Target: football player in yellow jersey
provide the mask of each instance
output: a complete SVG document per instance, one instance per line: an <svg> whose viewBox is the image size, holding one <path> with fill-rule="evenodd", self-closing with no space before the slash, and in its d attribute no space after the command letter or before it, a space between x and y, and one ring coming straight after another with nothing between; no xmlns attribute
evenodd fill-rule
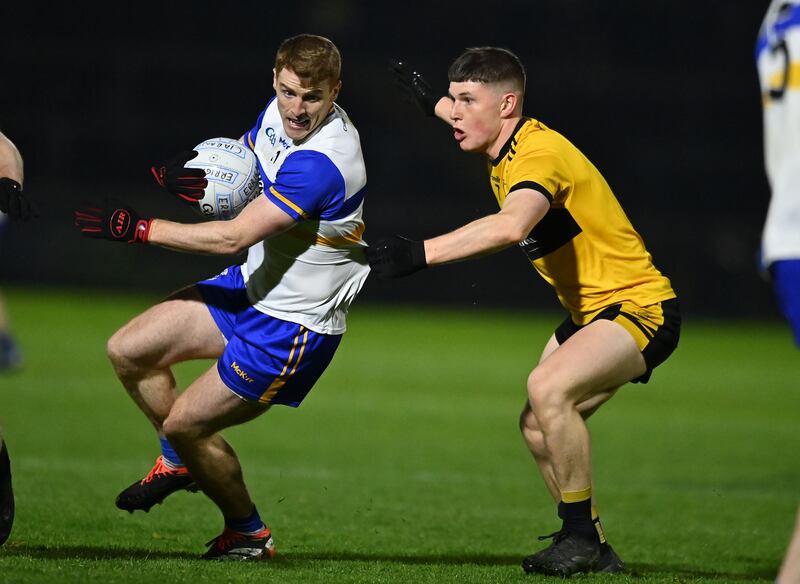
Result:
<svg viewBox="0 0 800 584"><path fill-rule="evenodd" d="M491 47L469 48L449 67L449 96L437 97L420 75L400 62L393 64L397 78L423 110L448 122L461 149L487 155L491 186L501 210L453 231L421 242L394 236L378 241L367 250L373 272L379 277L401 277L423 268L483 256L518 244L535 268L554 289L569 315L547 342L527 381L527 399L520 418L521 432L557 505L562 524L550 546L522 560L525 572L565 576L580 572L619 572L625 566L606 540L593 504L590 439L585 421L626 382L647 382L653 369L667 358L678 344L680 321L676 298L668 280L655 268L639 234L632 227L602 175L582 153L564 137L537 120L522 116L526 73L518 58L507 50Z"/></svg>

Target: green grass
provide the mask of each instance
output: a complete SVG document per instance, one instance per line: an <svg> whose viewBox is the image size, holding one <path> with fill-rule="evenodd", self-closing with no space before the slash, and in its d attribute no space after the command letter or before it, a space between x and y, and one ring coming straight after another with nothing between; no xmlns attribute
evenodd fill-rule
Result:
<svg viewBox="0 0 800 584"><path fill-rule="evenodd" d="M554 508L516 429L527 374L559 316L467 310L354 308L349 331L330 369L298 410L278 407L254 422L225 433L241 456L249 487L275 534L279 555L273 563L216 566L196 559L222 527L218 511L200 494L179 493L147 514L130 515L114 508L115 493L149 468L158 451L154 434L115 379L104 355L105 339L155 298L14 288L6 293L13 325L26 357L23 371L0 377L0 418L12 457L18 509L14 533L0 552L0 582L142 582L148 580L206 582L548 582L521 574L519 559L541 546L535 536L557 529ZM584 577L598 582L761 582L773 579L791 531L800 477L800 357L783 325L775 324L688 321L680 348L646 386L628 385L592 421L596 491L609 538L632 570L625 577ZM183 386L211 363L181 365L176 374Z"/></svg>

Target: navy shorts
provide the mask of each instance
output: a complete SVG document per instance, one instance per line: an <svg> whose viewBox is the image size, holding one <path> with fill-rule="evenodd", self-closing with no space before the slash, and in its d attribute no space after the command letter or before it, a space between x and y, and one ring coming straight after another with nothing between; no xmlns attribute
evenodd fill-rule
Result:
<svg viewBox="0 0 800 584"><path fill-rule="evenodd" d="M220 377L229 389L243 399L268 405L280 404L297 408L331 361L341 339L341 335L327 335L314 332L302 325L278 319L260 312L252 306L247 297L246 286L239 266L232 266L213 278L199 282L196 286L226 341L226 348L216 364Z"/></svg>

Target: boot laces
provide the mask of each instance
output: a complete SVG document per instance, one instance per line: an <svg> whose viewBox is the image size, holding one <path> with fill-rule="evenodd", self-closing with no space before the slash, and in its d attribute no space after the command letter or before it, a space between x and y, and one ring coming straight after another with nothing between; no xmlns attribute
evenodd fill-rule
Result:
<svg viewBox="0 0 800 584"><path fill-rule="evenodd" d="M227 528L226 527L222 533L205 544L207 547L213 544L216 549L224 550L232 546L235 542L247 539L246 535L236 531Z"/></svg>
<svg viewBox="0 0 800 584"><path fill-rule="evenodd" d="M149 483L160 476L175 474L181 474L179 470L168 467L164 462L163 456L159 456L157 459L155 464L144 479L140 483L142 484Z"/></svg>
<svg viewBox="0 0 800 584"><path fill-rule="evenodd" d="M564 529L562 529L547 535L538 536L537 540L542 541L553 538L553 544L557 544L567 537L570 533Z"/></svg>

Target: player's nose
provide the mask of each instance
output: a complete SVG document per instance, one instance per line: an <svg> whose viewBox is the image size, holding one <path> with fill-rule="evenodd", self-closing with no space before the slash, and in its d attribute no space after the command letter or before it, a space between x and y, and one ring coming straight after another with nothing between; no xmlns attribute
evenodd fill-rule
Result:
<svg viewBox="0 0 800 584"><path fill-rule="evenodd" d="M290 101L288 109L288 113L293 116L296 117L304 112L304 104L302 99L295 97Z"/></svg>
<svg viewBox="0 0 800 584"><path fill-rule="evenodd" d="M455 121L455 120L459 120L461 117L457 102L454 102L451 108L450 114L450 118Z"/></svg>

